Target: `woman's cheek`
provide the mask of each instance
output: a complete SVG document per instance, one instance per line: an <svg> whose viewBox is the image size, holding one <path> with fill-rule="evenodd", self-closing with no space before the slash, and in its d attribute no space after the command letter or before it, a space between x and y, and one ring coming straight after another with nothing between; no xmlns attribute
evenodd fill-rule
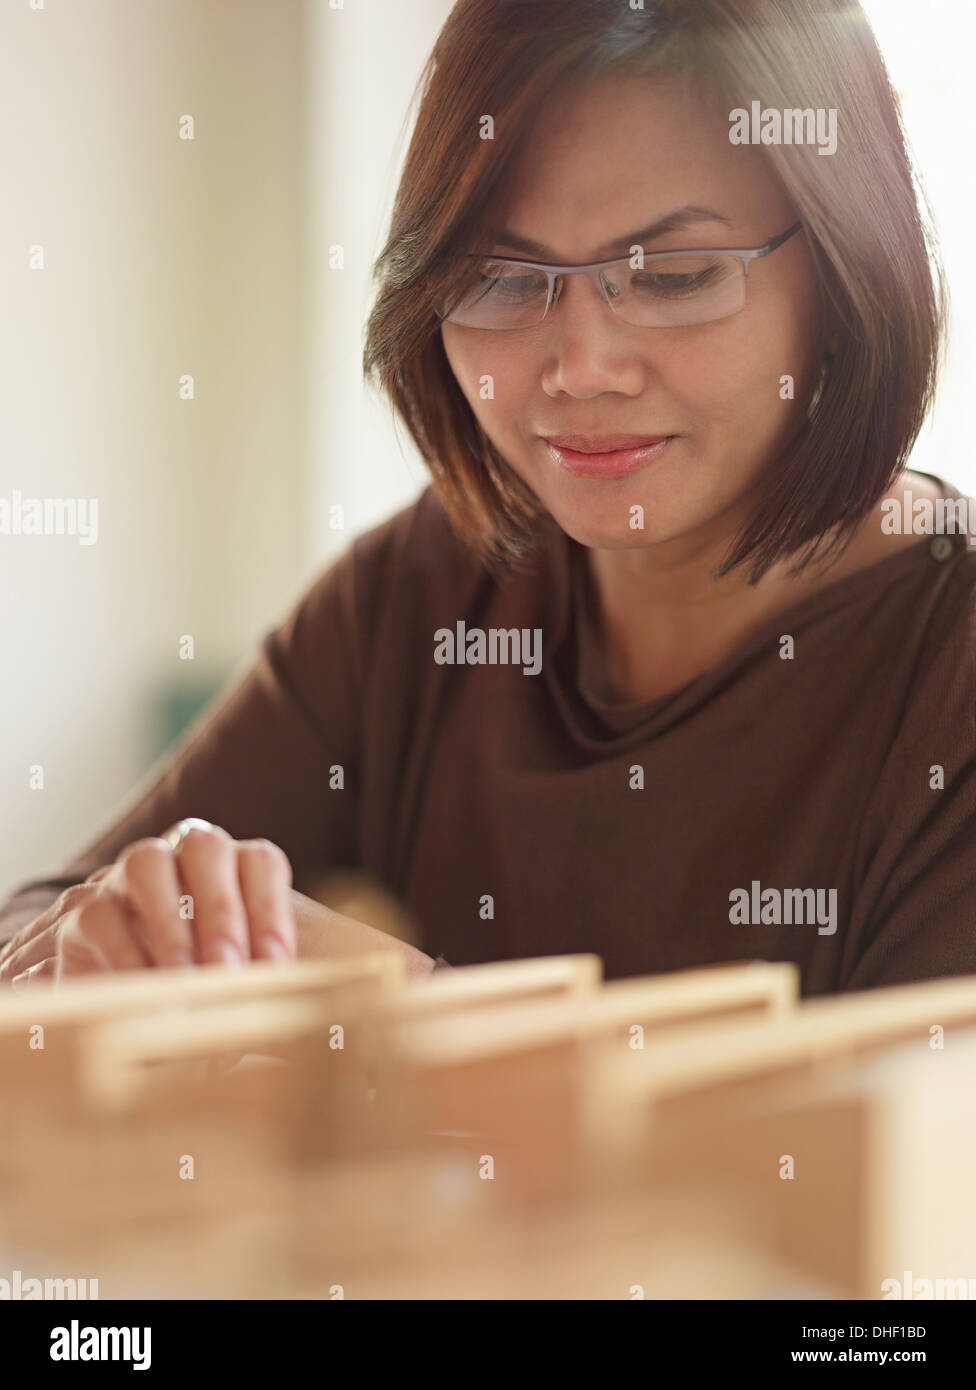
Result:
<svg viewBox="0 0 976 1390"><path fill-rule="evenodd" d="M514 390L518 379L509 366L496 362L491 355L472 346L465 352L448 351L448 360L467 400L479 423L492 438L504 417L504 410L512 408L515 399Z"/></svg>
<svg viewBox="0 0 976 1390"><path fill-rule="evenodd" d="M513 369L511 362L503 364L486 361L481 363L478 370L472 374L468 386L470 403L482 427L496 445L502 440L510 447L515 437L517 424L523 413L522 402L528 395L526 377Z"/></svg>

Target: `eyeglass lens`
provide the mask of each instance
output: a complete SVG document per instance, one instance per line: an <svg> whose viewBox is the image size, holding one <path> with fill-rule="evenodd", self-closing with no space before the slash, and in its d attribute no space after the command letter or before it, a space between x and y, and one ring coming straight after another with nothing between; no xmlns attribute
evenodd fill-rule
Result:
<svg viewBox="0 0 976 1390"><path fill-rule="evenodd" d="M745 304L745 267L740 257L684 254L663 260L648 261L644 268L633 268L626 260L599 273L612 308L625 322L650 327L686 326L726 317L738 312ZM488 258L479 263L475 282L446 317L462 326L508 329L532 326L542 321L546 311L548 284L545 272Z"/></svg>

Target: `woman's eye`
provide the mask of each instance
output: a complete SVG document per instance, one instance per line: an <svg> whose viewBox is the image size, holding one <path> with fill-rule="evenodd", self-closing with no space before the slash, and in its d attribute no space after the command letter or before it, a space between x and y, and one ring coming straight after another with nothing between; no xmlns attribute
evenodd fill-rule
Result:
<svg viewBox="0 0 976 1390"><path fill-rule="evenodd" d="M716 287L729 273L722 261L690 262L686 261L669 269L666 264L655 270L637 271L631 275L630 286L632 290L667 297L686 296Z"/></svg>
<svg viewBox="0 0 976 1390"><path fill-rule="evenodd" d="M641 272L634 275L631 281L632 287L638 289L651 289L669 293L685 292L703 287L711 282L715 276L710 268L702 271L682 273L664 273L650 274Z"/></svg>
<svg viewBox="0 0 976 1390"><path fill-rule="evenodd" d="M537 287L536 277L511 275L503 276L481 275L482 291L504 297L521 297L532 293Z"/></svg>

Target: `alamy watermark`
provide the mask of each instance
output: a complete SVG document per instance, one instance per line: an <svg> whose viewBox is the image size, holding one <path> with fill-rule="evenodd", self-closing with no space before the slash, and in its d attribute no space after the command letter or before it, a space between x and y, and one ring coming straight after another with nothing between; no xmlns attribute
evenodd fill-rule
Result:
<svg viewBox="0 0 976 1390"><path fill-rule="evenodd" d="M931 499L926 497L915 498L911 491L906 490L901 499L887 496L882 503L881 531L886 534L907 534L930 535L965 534L970 547L976 547L976 498L968 497Z"/></svg>
<svg viewBox="0 0 976 1390"><path fill-rule="evenodd" d="M134 1371L147 1370L151 1367L151 1327L83 1326L75 1319L67 1326L54 1327L51 1332L50 1360L58 1361L132 1361Z"/></svg>
<svg viewBox="0 0 976 1390"><path fill-rule="evenodd" d="M542 651L542 629L467 628L464 621L460 620L453 631L448 628L438 628L434 634L435 645L434 658L436 664L510 664L522 666L523 674L534 675L541 671Z"/></svg>
<svg viewBox="0 0 976 1390"><path fill-rule="evenodd" d="M753 879L750 889L736 888L729 893L729 921L734 925L818 925L818 935L835 935L837 928L837 889L790 889L762 888L759 881Z"/></svg>
<svg viewBox="0 0 976 1390"><path fill-rule="evenodd" d="M970 1277L949 1278L941 1277L934 1279L914 1278L911 1270L905 1270L902 1280L892 1277L884 1279L881 1284L883 1300L976 1300L976 1278Z"/></svg>
<svg viewBox="0 0 976 1390"><path fill-rule="evenodd" d="M98 1300L98 1279L48 1278L24 1277L21 1270L13 1269L10 1279L0 1278L0 1300L23 1301L50 1299L57 1300Z"/></svg>
<svg viewBox="0 0 976 1390"><path fill-rule="evenodd" d="M732 144L817 145L819 155L833 155L837 148L837 120L838 112L837 108L771 109L764 109L759 101L752 101L750 110L735 108L728 114L731 125L729 138Z"/></svg>
<svg viewBox="0 0 976 1390"><path fill-rule="evenodd" d="M81 545L94 545L98 538L98 500L94 498L44 498L24 497L19 490L14 490L10 498L0 497L0 535L65 535L78 536Z"/></svg>

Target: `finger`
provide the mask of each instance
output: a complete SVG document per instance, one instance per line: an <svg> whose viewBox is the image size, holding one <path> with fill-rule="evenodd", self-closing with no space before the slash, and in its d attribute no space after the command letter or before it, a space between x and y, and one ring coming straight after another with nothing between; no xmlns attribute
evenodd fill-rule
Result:
<svg viewBox="0 0 976 1390"><path fill-rule="evenodd" d="M66 934L61 943L62 974L89 973L95 970L145 969L152 966L152 960L140 941L138 912L123 899L107 891L77 911L76 936L69 940ZM74 951L73 947L80 937L87 950Z"/></svg>
<svg viewBox="0 0 976 1390"><path fill-rule="evenodd" d="M14 975L50 955L56 955L62 923L73 908L89 899L96 890L92 885L78 884L66 888L45 911L16 933L8 943L0 961L0 982L8 982Z"/></svg>
<svg viewBox="0 0 976 1390"><path fill-rule="evenodd" d="M118 944L121 936L128 935L135 946L133 911L124 900L110 893L101 893L72 911L63 924L57 966L58 977L94 973L113 969L113 956L119 960L131 960L133 955ZM144 967L147 962L138 946L135 966Z"/></svg>
<svg viewBox="0 0 976 1390"><path fill-rule="evenodd" d="M136 911L135 932L152 965L167 967L194 964L194 939L191 921L180 915L180 879L173 852L163 839L146 838L126 847L99 886L123 898Z"/></svg>
<svg viewBox="0 0 976 1390"><path fill-rule="evenodd" d="M250 940L250 956L255 959L293 959L297 953L297 933L290 893L292 873L288 857L281 848L265 838L237 843L237 864L240 887L246 911Z"/></svg>
<svg viewBox="0 0 976 1390"><path fill-rule="evenodd" d="M38 962L16 975L11 981L12 988L16 990L21 989L28 985L42 980L48 983L56 983L57 973L57 960L54 956L45 960Z"/></svg>
<svg viewBox="0 0 976 1390"><path fill-rule="evenodd" d="M198 958L201 963L240 964L251 956L246 912L238 878L236 843L224 832L196 828L189 831L174 854L181 882L192 898Z"/></svg>
<svg viewBox="0 0 976 1390"><path fill-rule="evenodd" d="M10 983L15 976L43 960L57 955L59 927L54 924L26 941L18 948L12 950L0 960L0 983Z"/></svg>

